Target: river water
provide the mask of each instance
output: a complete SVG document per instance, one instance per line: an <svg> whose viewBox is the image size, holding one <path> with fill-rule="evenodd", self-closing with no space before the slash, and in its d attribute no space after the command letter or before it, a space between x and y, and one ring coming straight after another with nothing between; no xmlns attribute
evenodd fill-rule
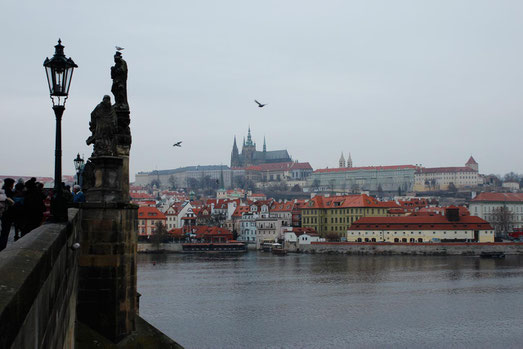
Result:
<svg viewBox="0 0 523 349"><path fill-rule="evenodd" d="M482 259L475 257L361 256L290 254L284 257L260 252L250 252L246 255L217 257L175 254L138 256L138 289L141 294L140 315L186 348L356 348L361 347L384 348L394 347L523 348L523 256L507 256L505 260Z"/></svg>

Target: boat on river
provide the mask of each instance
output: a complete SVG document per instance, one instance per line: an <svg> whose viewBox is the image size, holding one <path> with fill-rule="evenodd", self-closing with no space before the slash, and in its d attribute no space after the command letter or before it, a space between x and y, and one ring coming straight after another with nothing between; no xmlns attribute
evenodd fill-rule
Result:
<svg viewBox="0 0 523 349"><path fill-rule="evenodd" d="M480 254L480 258L487 258L500 259L505 258L505 253L503 252L481 252Z"/></svg>
<svg viewBox="0 0 523 349"><path fill-rule="evenodd" d="M233 253L231 254L246 253L247 251L247 247L245 243L241 242L226 242L222 243L182 243L182 253Z"/></svg>

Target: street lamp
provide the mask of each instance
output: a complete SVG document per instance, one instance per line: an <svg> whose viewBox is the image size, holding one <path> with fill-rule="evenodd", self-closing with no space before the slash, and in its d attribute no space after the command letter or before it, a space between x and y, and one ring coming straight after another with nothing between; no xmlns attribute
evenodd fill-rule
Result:
<svg viewBox="0 0 523 349"><path fill-rule="evenodd" d="M46 58L43 64L45 68L49 87L50 94L56 119L55 163L55 173L54 194L51 203L51 214L52 220L60 222L67 220L67 205L62 190L61 182L62 178L61 159L62 155L61 142L61 121L63 113L65 109L65 103L67 99L73 72L77 66L72 59L65 57L63 50L64 48L59 38L58 43L55 47L55 54L51 59Z"/></svg>
<svg viewBox="0 0 523 349"><path fill-rule="evenodd" d="M79 153L78 153L76 158L73 160L75 168L77 175L76 184L82 186L81 175L82 170L83 172L84 163L84 159L80 157Z"/></svg>

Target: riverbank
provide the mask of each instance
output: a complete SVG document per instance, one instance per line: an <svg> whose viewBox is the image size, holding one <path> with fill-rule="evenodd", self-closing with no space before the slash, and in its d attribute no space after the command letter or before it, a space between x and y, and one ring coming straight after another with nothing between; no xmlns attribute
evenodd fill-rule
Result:
<svg viewBox="0 0 523 349"><path fill-rule="evenodd" d="M482 253L501 252L507 255L519 255L523 254L523 243L425 243L340 243L319 242L308 245L300 245L299 252L306 253L362 255L430 255L434 256L443 255L451 255L478 256Z"/></svg>
<svg viewBox="0 0 523 349"><path fill-rule="evenodd" d="M424 255L428 256L449 255L478 256L482 253L500 252L509 255L523 255L523 243L348 243L337 243L321 242L308 245L300 245L298 250L291 249L289 252L319 254L336 254L359 255ZM187 253L183 251L182 244L176 243L163 243L156 245L149 243L138 243L137 250L138 253ZM248 245L246 249L253 250L253 245Z"/></svg>

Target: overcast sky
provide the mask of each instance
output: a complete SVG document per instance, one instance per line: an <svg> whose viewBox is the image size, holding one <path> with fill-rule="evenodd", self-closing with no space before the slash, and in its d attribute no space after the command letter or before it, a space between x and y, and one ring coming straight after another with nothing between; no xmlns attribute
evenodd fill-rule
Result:
<svg viewBox="0 0 523 349"><path fill-rule="evenodd" d="M78 152L88 157L93 149L85 145L91 111L111 89L110 73L115 45L122 46L129 69L128 89L133 140L130 173L192 165L229 164L233 136L241 143L249 125L259 149L266 135L268 150L287 149L295 160L310 162L313 168L336 167L341 152L352 154L354 166L410 164L429 166L463 166L471 154L478 161L481 173L523 172L522 140L523 112L523 1L440 0L328 1L138 1L3 1L0 19L2 38L0 102L0 175L54 175L54 142L55 124L43 66L44 59L53 55L57 39L61 38L67 55L77 63L63 119L63 174L73 174L73 159ZM268 104L264 109L257 108L254 99ZM173 142L183 140L183 148L172 148Z"/></svg>

